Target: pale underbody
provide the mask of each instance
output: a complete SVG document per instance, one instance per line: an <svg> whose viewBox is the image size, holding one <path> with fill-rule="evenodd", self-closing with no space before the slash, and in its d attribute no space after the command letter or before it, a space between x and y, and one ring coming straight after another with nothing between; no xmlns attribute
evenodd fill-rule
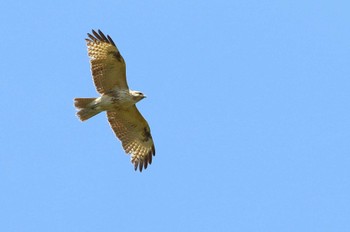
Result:
<svg viewBox="0 0 350 232"><path fill-rule="evenodd" d="M138 96L133 96L132 93L134 92L127 90L115 90L115 91L104 94L94 100L89 106L94 109L100 111L117 111L122 109L126 109L132 106L141 99L135 98Z"/></svg>
<svg viewBox="0 0 350 232"><path fill-rule="evenodd" d="M117 112L121 110L127 110L135 105L139 101L146 97L142 93L138 91L120 89L114 89L103 94L97 98L77 98L75 104L78 109L80 109L77 114L80 119L84 121L103 111L110 111Z"/></svg>

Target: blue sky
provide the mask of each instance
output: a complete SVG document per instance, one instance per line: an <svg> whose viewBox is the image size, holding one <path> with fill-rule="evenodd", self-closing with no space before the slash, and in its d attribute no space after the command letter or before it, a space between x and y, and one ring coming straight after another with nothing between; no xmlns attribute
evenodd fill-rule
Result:
<svg viewBox="0 0 350 232"><path fill-rule="evenodd" d="M1 57L0 172L0 231L14 232L37 231L202 231L335 232L350 231L350 109L350 66L349 1L255 1L251 0L183 1L4 1L0 3ZM109 126L103 113L82 124L76 117L73 102L73 97L93 97L97 95L92 82L84 38L91 29L100 29L113 38L126 61L129 86L146 94L148 98L138 103L138 108L149 122L155 142L157 153L151 166L141 173L135 171Z"/></svg>

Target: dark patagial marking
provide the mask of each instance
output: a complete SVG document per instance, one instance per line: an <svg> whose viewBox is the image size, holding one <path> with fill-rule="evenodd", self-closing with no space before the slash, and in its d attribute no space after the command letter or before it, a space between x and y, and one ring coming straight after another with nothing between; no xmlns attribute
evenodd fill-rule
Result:
<svg viewBox="0 0 350 232"><path fill-rule="evenodd" d="M152 139L152 137L150 131L147 127L144 127L143 131L143 135L144 139L141 141L146 142L151 139Z"/></svg>
<svg viewBox="0 0 350 232"><path fill-rule="evenodd" d="M112 52L107 53L110 54L120 62L123 62L123 59L119 51L118 52L114 52L110 51Z"/></svg>

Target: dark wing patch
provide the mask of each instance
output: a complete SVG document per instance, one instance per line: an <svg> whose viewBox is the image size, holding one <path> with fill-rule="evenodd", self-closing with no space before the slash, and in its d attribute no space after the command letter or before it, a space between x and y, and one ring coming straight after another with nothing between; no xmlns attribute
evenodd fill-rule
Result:
<svg viewBox="0 0 350 232"><path fill-rule="evenodd" d="M143 141L146 142L151 139L152 139L152 137L150 133L150 131L148 127L144 127L143 132Z"/></svg>
<svg viewBox="0 0 350 232"><path fill-rule="evenodd" d="M155 156L155 149L153 141L147 121L143 117L135 106L127 110L121 110L117 112L111 111L107 111L108 120L115 134L121 141L124 149L126 153L131 154L131 161L134 165L135 170L139 169L142 173L142 170L147 168L148 164L152 164L152 156Z"/></svg>
<svg viewBox="0 0 350 232"><path fill-rule="evenodd" d="M92 34L89 33L87 34L89 38L86 39L88 50L88 54L90 58L91 69L93 78L97 91L101 94L105 93L112 90L116 88L123 89L128 89L126 78L126 66L124 60L111 37L104 35L100 30L96 31L92 30Z"/></svg>

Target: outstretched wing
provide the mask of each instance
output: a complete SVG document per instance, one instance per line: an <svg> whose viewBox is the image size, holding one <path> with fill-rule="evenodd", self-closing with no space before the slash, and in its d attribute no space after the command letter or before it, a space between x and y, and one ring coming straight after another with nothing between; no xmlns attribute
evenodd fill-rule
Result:
<svg viewBox="0 0 350 232"><path fill-rule="evenodd" d="M101 94L108 92L115 88L124 89L128 89L126 78L126 67L125 62L112 39L107 34L107 38L99 29L98 33L92 29L92 35L88 33L88 38L86 39L88 50L88 54L90 58L91 69L94 83L98 92Z"/></svg>
<svg viewBox="0 0 350 232"><path fill-rule="evenodd" d="M136 171L138 167L141 173L143 168L146 169L148 165L152 163L152 158L155 154L155 149L149 126L147 122L135 106L134 106L125 110L120 110L116 112L112 111L107 111L108 120L113 130L116 135L121 141L125 152L131 154L131 161L134 165Z"/></svg>

